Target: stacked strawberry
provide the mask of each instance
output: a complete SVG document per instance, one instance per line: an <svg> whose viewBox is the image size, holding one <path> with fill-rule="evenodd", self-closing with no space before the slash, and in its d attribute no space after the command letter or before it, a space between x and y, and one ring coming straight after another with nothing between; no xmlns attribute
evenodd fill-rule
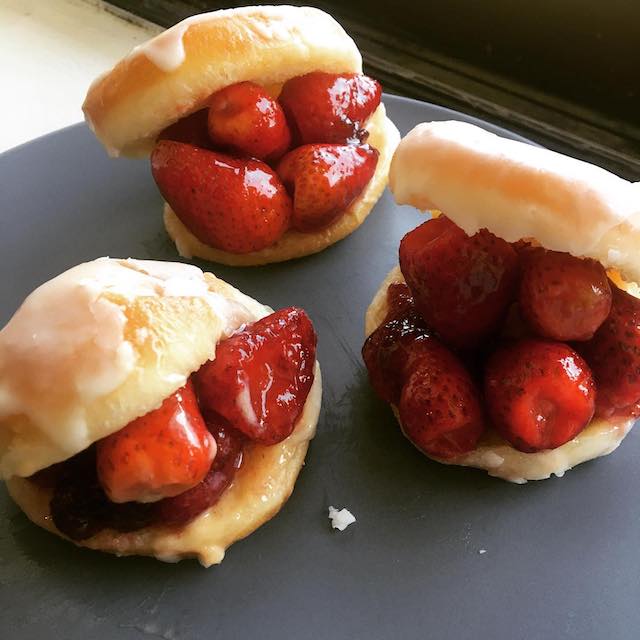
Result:
<svg viewBox="0 0 640 640"><path fill-rule="evenodd" d="M53 489L51 511L54 522L61 532L73 539L85 539L106 527L129 532L152 524L182 526L214 504L232 481L241 464L244 442L273 445L289 437L301 415L314 378L316 335L308 316L299 308L287 308L267 316L218 344L215 359L204 364L184 386L164 401L160 407L139 418L67 461L39 472L32 479Z"/></svg>
<svg viewBox="0 0 640 640"><path fill-rule="evenodd" d="M376 169L379 152L366 144L367 132L363 126L381 102L381 88L378 82L362 74L335 74L313 72L286 81L277 101L256 83L244 82L231 85L213 94L208 101L209 106L182 119L162 132L151 156L152 174L163 196L186 227L202 242L217 249L239 254L257 251L272 245L290 228L303 232L313 232L326 228L338 219L369 183Z"/></svg>
<svg viewBox="0 0 640 640"><path fill-rule="evenodd" d="M389 313L382 324L366 341L362 352L374 389L383 399L396 405L404 433L419 449L432 456L447 459L474 450L489 423L515 448L529 453L558 447L577 436L594 416L629 418L640 414L640 301L614 285L598 262L540 248L523 241L511 245L484 229L470 237L443 215L423 224L405 236L400 245L400 266L407 285L391 285L387 291Z"/></svg>

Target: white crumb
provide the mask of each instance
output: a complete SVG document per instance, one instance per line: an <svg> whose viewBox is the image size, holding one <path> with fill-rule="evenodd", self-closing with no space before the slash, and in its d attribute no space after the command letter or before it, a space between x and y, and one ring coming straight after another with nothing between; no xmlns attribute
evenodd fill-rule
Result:
<svg viewBox="0 0 640 640"><path fill-rule="evenodd" d="M481 554L481 555L486 553L488 551L485 549L481 549L477 552L480 554Z"/></svg>
<svg viewBox="0 0 640 640"><path fill-rule="evenodd" d="M333 528L343 531L350 525L356 522L356 518L350 511L345 508L339 510L330 505L328 510L329 516Z"/></svg>

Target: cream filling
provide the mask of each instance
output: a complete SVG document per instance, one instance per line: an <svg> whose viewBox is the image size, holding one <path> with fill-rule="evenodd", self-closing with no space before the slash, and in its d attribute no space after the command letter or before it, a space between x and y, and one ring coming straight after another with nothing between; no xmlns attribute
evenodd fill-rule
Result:
<svg viewBox="0 0 640 640"><path fill-rule="evenodd" d="M466 454L448 460L436 459L445 464L473 467L486 470L490 475L516 483L524 483L530 480L539 480L548 478L553 474L559 477L578 464L610 453L616 449L634 424L634 419L612 422L594 420L574 439L555 449L531 453L524 453L515 449L500 437L491 429L483 436L476 449ZM400 269L397 265L385 279L369 307L366 317L366 336L370 335L384 320L387 313L387 303L386 292L389 284L405 282ZM393 406L394 414L398 417L397 407Z"/></svg>

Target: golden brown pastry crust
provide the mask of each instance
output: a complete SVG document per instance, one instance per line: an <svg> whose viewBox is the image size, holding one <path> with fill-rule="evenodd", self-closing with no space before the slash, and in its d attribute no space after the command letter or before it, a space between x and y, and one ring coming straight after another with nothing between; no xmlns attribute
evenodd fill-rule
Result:
<svg viewBox="0 0 640 640"><path fill-rule="evenodd" d="M445 460L429 456L436 461L446 464L484 469L492 476L499 477L515 483L523 483L529 480L539 480L548 478L552 475L561 476L568 470L581 463L610 453L618 447L635 422L633 419L608 422L594 419L576 438L555 449L533 453L523 453L513 448L491 429L484 435L475 450L452 459ZM383 322L388 310L387 297L387 289L390 284L405 282L399 267L394 267L387 276L376 293L366 313L365 322L365 333L367 337ZM398 411L395 405L391 405L400 425Z"/></svg>
<svg viewBox="0 0 640 640"><path fill-rule="evenodd" d="M88 92L83 107L86 120L111 155L139 156L149 153L160 131L185 116L203 107L210 94L228 85L247 80L256 82L266 87L281 85L289 78L313 71L322 71L335 73L362 72L361 56L354 42L331 16L315 8L284 6L264 6L217 11L189 18L161 34L148 43L135 49L109 72L94 81Z"/></svg>
<svg viewBox="0 0 640 640"><path fill-rule="evenodd" d="M341 240L350 234L362 224L382 194L386 185L390 162L400 137L395 125L386 117L384 106L381 104L369 120L366 127L370 134L368 143L379 151L379 158L375 173L363 192L350 206L341 217L326 229L310 233L302 233L292 230L287 231L275 244L259 251L243 254L235 254L216 249L201 242L187 229L166 203L164 211L164 222L166 230L175 243L179 253L186 258L197 257L214 262L235 266L251 266L283 261L316 253Z"/></svg>

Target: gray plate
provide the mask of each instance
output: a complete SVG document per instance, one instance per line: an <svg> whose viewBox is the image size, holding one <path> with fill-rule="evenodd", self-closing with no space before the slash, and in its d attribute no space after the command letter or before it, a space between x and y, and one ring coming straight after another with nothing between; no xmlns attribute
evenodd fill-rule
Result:
<svg viewBox="0 0 640 640"><path fill-rule="evenodd" d="M324 372L324 407L317 434L291 499L276 518L230 549L222 565L205 570L192 560L171 566L148 558L118 558L77 548L31 525L0 488L0 637L13 640L52 637L68 639L203 638L398 638L526 640L565 638L596 639L638 639L640 626L640 508L639 439L634 431L612 456L577 467L562 478L517 487L475 471L445 467L425 459L402 436L389 410L370 390L359 353L363 338L363 314L380 281L396 261L399 239L422 218L409 208L396 208L387 192L361 230L320 254L277 266L243 269L214 267L215 273L271 306L301 305L311 314L320 337L319 356ZM76 125L0 156L2 227L0 242L0 323L6 322L25 295L37 285L76 263L104 255L175 260L176 253L161 227L161 202L145 161L109 160L87 129ZM387 96L388 111L403 133L419 121L467 117L430 105ZM358 522L341 534L329 529L327 506L349 507Z"/></svg>

